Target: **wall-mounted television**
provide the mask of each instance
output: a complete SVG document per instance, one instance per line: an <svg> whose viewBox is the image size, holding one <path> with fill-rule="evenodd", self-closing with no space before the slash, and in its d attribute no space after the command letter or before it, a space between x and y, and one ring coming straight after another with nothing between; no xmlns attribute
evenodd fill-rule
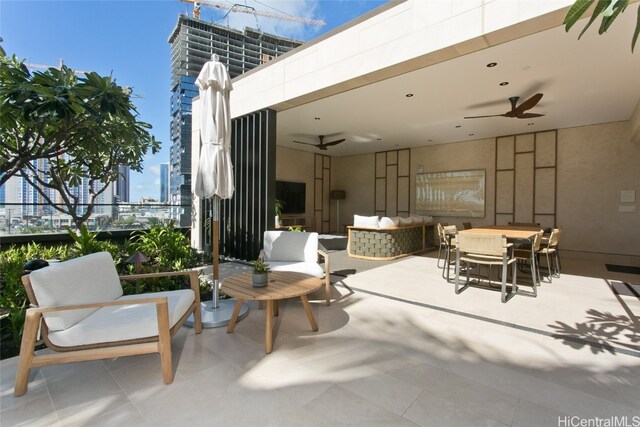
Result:
<svg viewBox="0 0 640 427"><path fill-rule="evenodd" d="M306 191L306 183L283 181L276 181L276 199L280 200L283 203L282 214L301 214L305 213Z"/></svg>

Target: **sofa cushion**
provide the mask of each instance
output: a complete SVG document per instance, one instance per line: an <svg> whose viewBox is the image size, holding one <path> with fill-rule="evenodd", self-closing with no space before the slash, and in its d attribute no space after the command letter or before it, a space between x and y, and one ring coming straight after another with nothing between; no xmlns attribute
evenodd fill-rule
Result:
<svg viewBox="0 0 640 427"><path fill-rule="evenodd" d="M94 312L67 329L49 333L49 339L55 346L67 347L144 338L158 336L156 305L151 303L143 304L103 307ZM122 296L117 300L129 300L134 301L138 299L167 297L170 327L174 326L186 312L195 300L194 292L190 289Z"/></svg>
<svg viewBox="0 0 640 427"><path fill-rule="evenodd" d="M272 271L286 271L303 273L312 275L316 277L320 278L324 277L324 271L322 267L316 262L267 262L267 263Z"/></svg>
<svg viewBox="0 0 640 427"><path fill-rule="evenodd" d="M122 287L119 280L112 257L108 252L100 252L59 263L53 264L48 267L37 270L30 273L30 279L35 297L41 307L49 306L72 305L100 302L115 300L123 294ZM93 308L88 309L72 310L62 312L46 313L43 316L50 331L57 331L71 327L97 310Z"/></svg>
<svg viewBox="0 0 640 427"><path fill-rule="evenodd" d="M413 225L421 225L424 223L423 218L422 216L416 215L412 215L410 216Z"/></svg>
<svg viewBox="0 0 640 427"><path fill-rule="evenodd" d="M264 231L264 249L265 261L310 262L317 262L318 238L318 233L314 232L267 231Z"/></svg>
<svg viewBox="0 0 640 427"><path fill-rule="evenodd" d="M388 228L394 228L397 226L395 222L391 218L387 217L381 217L378 224L379 228L383 229Z"/></svg>
<svg viewBox="0 0 640 427"><path fill-rule="evenodd" d="M406 217L408 218L399 218L399 226L409 226L413 225L413 219L410 217Z"/></svg>
<svg viewBox="0 0 640 427"><path fill-rule="evenodd" d="M378 226L379 221L378 216L366 216L354 215L354 219L353 224L356 227L370 227L377 228Z"/></svg>

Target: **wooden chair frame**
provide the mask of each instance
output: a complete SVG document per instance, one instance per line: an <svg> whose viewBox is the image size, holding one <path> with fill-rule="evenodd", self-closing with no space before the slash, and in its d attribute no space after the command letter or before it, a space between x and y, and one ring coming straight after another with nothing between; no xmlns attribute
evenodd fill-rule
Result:
<svg viewBox="0 0 640 427"><path fill-rule="evenodd" d="M110 301L86 304L62 306L39 307L28 275L22 276L22 282L32 307L27 309L14 391L15 396L24 395L27 391L31 368L50 365L155 353L160 354L164 384L172 384L173 378L171 348L170 338L174 336L190 315L194 314L194 331L199 335L202 331L200 304L199 275L198 271L189 271L137 274L118 277L122 280L137 280L149 278L189 275L190 287L195 293L194 302L173 328L169 328L168 297L149 298L130 300ZM140 304L155 304L159 335L154 337L73 347L61 347L53 345L48 338L48 329L43 319L43 313L90 308ZM34 351L39 330L41 330L45 344L51 349L61 353L55 354L36 355Z"/></svg>

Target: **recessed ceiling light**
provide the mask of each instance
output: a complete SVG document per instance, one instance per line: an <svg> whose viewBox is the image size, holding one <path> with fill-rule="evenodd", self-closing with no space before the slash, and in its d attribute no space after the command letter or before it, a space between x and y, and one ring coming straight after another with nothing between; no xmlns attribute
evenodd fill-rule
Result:
<svg viewBox="0 0 640 427"><path fill-rule="evenodd" d="M315 117L314 120L320 120L320 117Z"/></svg>
<svg viewBox="0 0 640 427"><path fill-rule="evenodd" d="M502 86L505 86L509 84L509 82L505 81L503 82L502 82L498 85Z"/></svg>
<svg viewBox="0 0 640 427"><path fill-rule="evenodd" d="M412 93L407 93L405 96L409 98L414 96L414 94Z"/></svg>
<svg viewBox="0 0 640 427"><path fill-rule="evenodd" d="M431 139L426 140L429 142L430 142L434 141Z"/></svg>
<svg viewBox="0 0 640 427"><path fill-rule="evenodd" d="M398 147L400 145L398 144L394 144L395 147Z"/></svg>
<svg viewBox="0 0 640 427"><path fill-rule="evenodd" d="M474 136L474 133L469 133L468 136Z"/></svg>
<svg viewBox="0 0 640 427"><path fill-rule="evenodd" d="M527 124L529 125L528 126L534 125L534 123L532 122Z"/></svg>
<svg viewBox="0 0 640 427"><path fill-rule="evenodd" d="M377 138L377 141L381 141L382 139L381 138Z"/></svg>
<svg viewBox="0 0 640 427"><path fill-rule="evenodd" d="M461 128L461 125L456 125L455 128Z"/></svg>
<svg viewBox="0 0 640 427"><path fill-rule="evenodd" d="M490 62L492 63L488 63L486 66L486 67L491 68L496 66L498 64L495 62Z"/></svg>

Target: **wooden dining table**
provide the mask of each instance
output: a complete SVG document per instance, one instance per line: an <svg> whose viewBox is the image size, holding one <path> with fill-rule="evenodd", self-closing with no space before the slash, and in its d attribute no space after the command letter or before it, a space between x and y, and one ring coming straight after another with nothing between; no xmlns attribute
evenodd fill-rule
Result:
<svg viewBox="0 0 640 427"><path fill-rule="evenodd" d="M539 227L521 226L499 225L491 225L488 226L463 230L459 231L459 233L482 234L503 234L507 239L514 240L528 240L532 241L536 234L544 230Z"/></svg>

